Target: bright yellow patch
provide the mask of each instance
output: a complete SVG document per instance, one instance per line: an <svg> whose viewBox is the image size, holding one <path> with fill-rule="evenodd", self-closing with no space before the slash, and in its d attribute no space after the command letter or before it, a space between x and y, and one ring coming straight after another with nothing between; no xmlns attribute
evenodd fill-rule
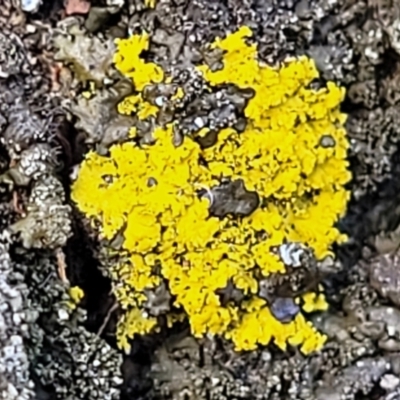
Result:
<svg viewBox="0 0 400 400"><path fill-rule="evenodd" d="M74 287L70 287L68 291L69 297L68 301L66 303L69 309L71 310L75 310L84 296L84 291L78 286L72 286Z"/></svg>
<svg viewBox="0 0 400 400"><path fill-rule="evenodd" d="M316 294L318 293L308 293L302 296L302 298L304 303L302 308L307 312L320 311L326 311L328 308L328 304L326 301L325 297L322 293Z"/></svg>
<svg viewBox="0 0 400 400"><path fill-rule="evenodd" d="M156 4L156 0L144 0L144 3L147 8L155 8Z"/></svg>
<svg viewBox="0 0 400 400"><path fill-rule="evenodd" d="M285 265L270 249L287 241L299 241L311 247L319 259L329 255L332 243L345 240L334 225L345 210L349 195L344 186L350 179L346 157L348 145L343 125L346 118L338 109L345 92L330 81L325 89L313 90L308 87L318 75L314 62L306 57L288 60L278 69L258 63L256 46L245 42L251 35L250 29L245 27L224 39L218 39L214 45L224 50L224 69L212 73L207 66L198 67L210 85L232 83L242 88L252 88L256 92L246 107L247 126L245 132L239 134L234 129L225 129L219 132L217 144L203 151L196 142L186 138L182 146L173 147L173 126L155 127L155 145L141 147L131 142L115 145L110 149L111 157L104 157L92 152L87 155L73 188L72 197L86 215L101 222L101 234L111 240L120 231L124 236L124 252L130 255L128 262L114 267L112 274L116 296L126 311L117 332L119 345L125 348L135 333L147 333L156 326L155 320L142 317L140 308L145 298L144 290L156 287L164 278L175 300L175 306L188 316L193 334L198 337L208 334L222 335L232 340L237 350L251 350L272 340L283 350L287 344L299 345L305 354L319 349L325 340L300 313L292 323L284 324L274 318L265 301L257 296L259 277L275 273L285 273ZM198 198L196 190L218 184L222 178L243 179L248 190L256 190L261 198L261 206L250 216L239 220L228 217L222 220L209 216L207 200ZM117 68L132 78L139 92L146 84L163 81L163 72L154 64L144 62L140 57L141 50L149 48L147 35L120 41L115 59ZM249 299L239 306L232 303L222 307L217 291L226 287L230 280L246 294ZM308 293L303 299L305 311L326 309L327 305L323 297ZM147 110L140 94L125 100L127 107L121 105L121 110ZM332 147L323 146L323 138L329 136ZM137 132L133 127L131 137Z"/></svg>
<svg viewBox="0 0 400 400"><path fill-rule="evenodd" d="M159 66L154 63L146 63L141 57L142 52L148 50L149 46L149 37L147 33L142 35L134 35L127 39L116 39L117 51L114 57L114 62L118 70L126 76L132 78L137 91L142 91L145 85L152 83L158 83L162 81L164 77L163 71Z"/></svg>
<svg viewBox="0 0 400 400"><path fill-rule="evenodd" d="M148 316L143 315L142 311L136 308L132 308L122 317L118 324L117 329L117 333L116 335L119 347L128 353L130 349L129 338L133 338L136 334L141 335L151 332L156 325L157 324L156 319L147 317Z"/></svg>

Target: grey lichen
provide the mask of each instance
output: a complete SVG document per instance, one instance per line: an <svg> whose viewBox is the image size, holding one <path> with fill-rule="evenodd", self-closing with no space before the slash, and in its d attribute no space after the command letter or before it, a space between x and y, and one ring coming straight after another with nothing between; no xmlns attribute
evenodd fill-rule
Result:
<svg viewBox="0 0 400 400"><path fill-rule="evenodd" d="M73 17L69 17L59 22L58 31L53 37L54 46L57 50L55 57L56 60L62 61L69 65L74 72L76 80L80 82L86 82L90 81L95 83L97 87L101 87L117 72L111 68L115 46L112 38L105 38L100 35L89 35L87 31L80 26L80 21Z"/></svg>
<svg viewBox="0 0 400 400"><path fill-rule="evenodd" d="M328 398L334 400L353 400L355 395L359 393L361 394L367 395L384 374L390 370L390 363L383 357L378 358L365 358L346 368L335 378L330 387L322 388L317 391L317 400L320 400Z"/></svg>
<svg viewBox="0 0 400 400"><path fill-rule="evenodd" d="M71 308L71 300L68 294L69 283L65 273L62 257L57 258L62 252L72 234L71 221L71 208L67 203L64 187L59 175L61 148L58 127L54 119L56 112L54 104L61 101L49 93L48 81L39 73L41 68L38 59L34 74L25 76L29 63L25 58L27 41L14 32L7 36L3 30L0 35L0 46L7 50L0 58L0 137L2 173L0 177L1 196L0 215L0 400L31 400L41 398L57 398L65 400L119 399L122 380L120 371L121 359L120 355L95 334L87 331L84 326L86 318L85 312L75 305ZM31 92L35 93L34 102L30 97Z"/></svg>
<svg viewBox="0 0 400 400"><path fill-rule="evenodd" d="M6 79L12 76L29 71L29 66L25 49L22 41L20 37L13 32L5 29L0 32L0 79Z"/></svg>
<svg viewBox="0 0 400 400"><path fill-rule="evenodd" d="M28 270L28 274L32 282L30 294L30 306L44 316L45 320L44 324L32 326L30 333L30 360L35 367L34 372L43 387L51 387L59 398L67 400L87 399L94 400L114 400L119 399L122 381L120 367L122 363L121 356L98 336L87 331L83 325L86 318L86 313L71 302L65 287L57 275L55 266L48 258L42 257L33 261Z"/></svg>
<svg viewBox="0 0 400 400"><path fill-rule="evenodd" d="M30 400L34 398L34 385L29 374L29 361L24 342L28 335L28 323L29 313L26 312L27 304L27 297L28 289L24 281L24 276L15 271L9 252L11 240L9 233L2 228L0 235L0 400ZM2 206L2 215L4 210Z"/></svg>
<svg viewBox="0 0 400 400"><path fill-rule="evenodd" d="M26 151L31 144L45 141L46 135L48 127L45 121L32 111L32 109L19 97L17 97L7 112L7 125L2 136L1 140L13 158L19 158L34 157L32 152L21 154L25 149ZM47 155L44 154L45 148L49 153L49 147L46 143L35 151L37 159L41 158L45 160ZM52 158L54 157L50 157L49 162ZM40 152L42 155L38 156Z"/></svg>
<svg viewBox="0 0 400 400"><path fill-rule="evenodd" d="M72 232L70 219L71 209L69 205L64 204L64 192L61 184L53 175L44 175L34 182L28 202L26 205L26 216L10 226L10 231L20 236L23 245L26 249L37 248L56 249L65 245Z"/></svg>
<svg viewBox="0 0 400 400"><path fill-rule="evenodd" d="M88 98L82 95L75 99L72 99L64 102L64 107L73 115L77 118L76 128L85 135L85 141L89 144L96 144L102 149L106 149L113 143L126 139L130 128L132 127L133 121L131 117L118 114L116 109L119 102L132 91L132 85L126 80L121 80L111 87L96 91L93 95Z"/></svg>
<svg viewBox="0 0 400 400"><path fill-rule="evenodd" d="M369 276L371 286L377 290L381 296L391 301L395 306L400 307L400 279L399 256L399 252L397 249L396 251L388 254L377 255L375 258L371 260L368 266Z"/></svg>
<svg viewBox="0 0 400 400"><path fill-rule="evenodd" d="M46 173L54 172L56 162L54 151L49 145L42 143L31 145L13 160L14 166L9 169L6 173L1 176L1 180L10 184L14 184L18 186L27 186L32 180L36 180Z"/></svg>

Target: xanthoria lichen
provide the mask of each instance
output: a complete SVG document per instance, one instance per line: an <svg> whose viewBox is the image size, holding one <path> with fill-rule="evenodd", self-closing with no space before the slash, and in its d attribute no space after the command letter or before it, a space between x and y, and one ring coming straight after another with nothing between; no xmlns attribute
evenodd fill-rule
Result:
<svg viewBox="0 0 400 400"><path fill-rule="evenodd" d="M309 84L319 76L313 61L307 57L291 58L275 69L258 61L256 44L247 43L252 34L249 28L243 27L224 39L219 39L211 46L223 49L223 68L213 72L206 65L197 67L211 87L229 83L242 88L251 88L254 92L245 109L247 125L241 134L230 127L219 131L216 145L203 150L196 141L187 137L179 147L172 144L173 125L156 126L153 133L154 144L140 146L133 141L112 145L109 156L102 156L92 151L88 153L73 187L73 197L79 207L87 216L100 222L102 236L111 241L118 232L123 232L123 251L127 256L127 262L114 266L112 273L114 292L125 313L119 324L117 337L120 347L129 348L129 340L136 334L145 334L157 328L157 320L143 311L147 291L165 284L173 300L174 312L188 318L193 335L200 338L206 334L219 335L232 340L237 350L248 350L273 342L283 350L288 344L299 346L304 354L320 349L326 339L300 312L291 322L282 323L273 316L266 300L258 296L258 280L273 273L285 274L285 266L274 248L286 242L301 242L312 248L317 258L322 259L330 253L332 244L345 239L334 225L345 211L349 195L344 186L350 179L346 158L348 144L344 127L346 117L339 109L345 91L329 81L322 89L312 89ZM142 99L141 94L147 84L162 82L166 79L160 67L141 58L141 51L149 47L148 35L135 35L119 42L115 62L117 68L133 80L137 93L123 102L119 111L140 113L145 118L157 112ZM220 183L222 179L243 180L247 189L258 192L260 200L258 208L250 216L239 218L227 217L220 219L209 214L210 199L198 195L198 188L209 188ZM243 292L244 300L239 304L232 302L222 304L218 292L230 283ZM322 296L309 292L303 298L306 311L326 309L327 305Z"/></svg>

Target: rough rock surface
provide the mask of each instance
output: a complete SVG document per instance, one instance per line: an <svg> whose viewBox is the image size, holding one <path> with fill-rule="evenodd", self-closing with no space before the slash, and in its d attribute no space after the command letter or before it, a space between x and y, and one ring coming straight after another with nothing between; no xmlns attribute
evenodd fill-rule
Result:
<svg viewBox="0 0 400 400"><path fill-rule="evenodd" d="M51 70L47 56L50 24L35 25L37 21L26 24L25 16L6 1L0 12L1 27L0 40L2 50L0 60L0 326L0 400L65 399L119 399L122 381L120 369L122 361L121 356L98 336L85 328L86 314L71 300L63 250L72 234L71 218L72 212L71 206L67 204L64 177L68 170L69 145L62 136L66 120L59 106L60 100L52 91Z"/></svg>
<svg viewBox="0 0 400 400"><path fill-rule="evenodd" d="M222 1L200 0L158 0L152 9L142 0L97 2L60 23L64 16L59 2L22 1L25 14L5 0L0 11L0 386L0 400L59 399L181 399L396 400L400 398L400 293L398 263L400 241L396 229L400 223L399 192L400 88L400 9L394 0L238 0ZM93 289L94 269L68 240L74 227L71 220L74 211L68 203L68 176L88 144L105 153L110 144L123 138L132 124L132 118L118 116L115 111L116 103L132 89L113 72L108 71L113 38L146 29L151 37L150 56L179 80L188 95L180 102L166 103L161 117L166 121L179 116L183 123L176 139L205 125L215 128L234 126L238 129L246 123L240 118L246 96L252 95L225 88L214 94L206 93L196 77L184 73L188 66L202 62L218 65L220 55L204 53L203 45L243 24L253 27L261 58L272 65L291 55L306 54L314 58L324 80L333 80L348 88L344 109L349 115L347 126L351 142L350 157L353 179L351 185L353 200L341 227L349 233L349 242L338 250L339 259L334 271L328 272L322 279L331 307L328 312L315 316L313 322L328 334L330 341L320 353L306 358L292 350L282 353L273 347L239 355L224 341L209 338L199 342L188 336L186 326L148 338L138 339L123 364L109 335L114 329L116 318L106 284L97 292ZM83 301L88 311L71 308L67 294L68 280L82 284L88 297ZM83 85L93 79L99 89L93 97L81 96ZM69 63L64 68L52 58L55 38L59 61ZM150 102L165 94L149 89L147 97ZM58 256L61 248L70 253L68 266ZM151 127L137 125L144 138ZM104 62L92 67L93 54ZM91 252L97 254L96 242L90 238ZM223 199L226 192L215 189L215 196ZM68 13L73 13L74 2L68 1ZM202 145L207 146L216 138L209 137ZM216 203L216 212L228 212ZM98 47L86 57L92 44ZM69 31L76 22L81 29ZM91 332L101 330L102 338ZM92 233L80 226L81 233ZM73 42L74 35L82 40Z"/></svg>
<svg viewBox="0 0 400 400"><path fill-rule="evenodd" d="M2 206L2 232L0 238L0 306L1 310L0 323L0 400L29 400L34 398L34 384L29 373L29 358L24 343L29 335L29 323L32 322L32 311L28 310L26 302L26 297L29 290L24 281L24 277L19 271L15 269L10 256L9 251L11 240L10 235L5 229L4 224L4 215L7 211Z"/></svg>

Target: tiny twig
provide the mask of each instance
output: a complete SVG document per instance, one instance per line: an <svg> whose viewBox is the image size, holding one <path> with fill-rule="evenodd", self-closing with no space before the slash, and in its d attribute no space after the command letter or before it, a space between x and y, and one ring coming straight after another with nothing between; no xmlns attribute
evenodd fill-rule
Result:
<svg viewBox="0 0 400 400"><path fill-rule="evenodd" d="M98 337L99 335L100 337L103 332L111 317L111 314L118 308L118 304L117 301L114 301L113 305L110 307L106 315L104 320L97 333Z"/></svg>
<svg viewBox="0 0 400 400"><path fill-rule="evenodd" d="M61 248L58 248L56 251L57 264L58 268L58 274L63 283L68 284L69 284L69 281L66 275L66 268L65 255Z"/></svg>
<svg viewBox="0 0 400 400"><path fill-rule="evenodd" d="M18 194L16 190L14 190L12 196L12 200L13 208L16 213L20 215L24 215L24 211L20 206L19 201Z"/></svg>
<svg viewBox="0 0 400 400"><path fill-rule="evenodd" d="M46 286L46 285L49 281L52 275L52 272L50 272L46 278L45 277L44 281L39 284L38 288L40 289Z"/></svg>

